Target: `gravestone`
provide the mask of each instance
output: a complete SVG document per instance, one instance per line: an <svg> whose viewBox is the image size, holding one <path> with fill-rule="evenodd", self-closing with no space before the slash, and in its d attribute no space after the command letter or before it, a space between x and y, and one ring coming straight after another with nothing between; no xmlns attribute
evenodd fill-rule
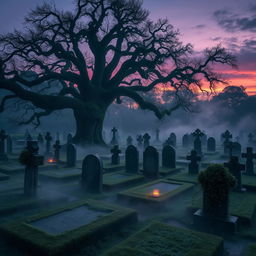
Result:
<svg viewBox="0 0 256 256"><path fill-rule="evenodd" d="M202 134L203 132L203 135L201 139L202 145L206 146L207 142L207 136L203 130Z"/></svg>
<svg viewBox="0 0 256 256"><path fill-rule="evenodd" d="M46 154L49 155L50 153L51 145L52 137L50 133L51 132L47 132L45 137L46 143Z"/></svg>
<svg viewBox="0 0 256 256"><path fill-rule="evenodd" d="M193 174L198 174L199 170L199 166L198 161L201 161L201 157L196 154L198 153L194 150L192 150L191 153L192 154L185 159L190 160L190 162L188 166L188 170L189 174L195 175Z"/></svg>
<svg viewBox="0 0 256 256"><path fill-rule="evenodd" d="M139 153L136 147L132 145L131 145L129 146L128 146L125 152L125 166L126 172L131 173L138 173L139 169Z"/></svg>
<svg viewBox="0 0 256 256"><path fill-rule="evenodd" d="M69 144L67 145L66 158L66 166L69 167L75 167L76 165L76 156L77 158L76 150L75 146L73 144Z"/></svg>
<svg viewBox="0 0 256 256"><path fill-rule="evenodd" d="M128 136L127 141L127 147L133 144L133 140L131 136Z"/></svg>
<svg viewBox="0 0 256 256"><path fill-rule="evenodd" d="M170 145L174 147L176 147L177 143L177 139L175 133L171 133L169 137L171 145L170 143Z"/></svg>
<svg viewBox="0 0 256 256"><path fill-rule="evenodd" d="M202 133L200 129L196 129L195 132L192 133L192 136L195 138L194 143L194 149L197 153L197 154L201 156L202 154L202 146L201 139L200 139L203 135L204 137L204 133Z"/></svg>
<svg viewBox="0 0 256 256"><path fill-rule="evenodd" d="M98 156L94 155L90 154L92 155L87 155L84 159L82 165L82 171L81 184L83 189L88 192L93 193L101 193L102 191L103 171L103 165L101 160Z"/></svg>
<svg viewBox="0 0 256 256"><path fill-rule="evenodd" d="M121 150L120 150L118 145L115 145L111 150L112 155L111 158L111 163L112 165L116 165L120 164L120 158L119 154L121 153Z"/></svg>
<svg viewBox="0 0 256 256"><path fill-rule="evenodd" d="M226 150L228 150L228 153L230 159L233 155L233 151L235 147L234 142L230 141L226 144L225 148L226 146Z"/></svg>
<svg viewBox="0 0 256 256"><path fill-rule="evenodd" d="M60 151L61 147L59 139L58 141L57 139L54 145L53 144L54 152L54 157L57 163L59 162L60 156Z"/></svg>
<svg viewBox="0 0 256 256"><path fill-rule="evenodd" d="M175 150L172 146L168 145L166 146L164 146L162 152L162 167L167 168L176 168L176 154Z"/></svg>
<svg viewBox="0 0 256 256"><path fill-rule="evenodd" d="M253 152L253 148L251 147L247 147L247 152L242 154L242 157L246 159L246 162L245 167L246 173L244 174L249 175L255 175L254 172L254 166L253 159L256 159L256 154L254 153Z"/></svg>
<svg viewBox="0 0 256 256"><path fill-rule="evenodd" d="M158 177L159 169L159 154L157 150L152 146L148 146L143 153L143 173L145 177L152 178L156 178Z"/></svg>
<svg viewBox="0 0 256 256"><path fill-rule="evenodd" d="M7 154L12 154L13 152L13 144L12 139L10 135L9 134L6 141L7 143Z"/></svg>
<svg viewBox="0 0 256 256"><path fill-rule="evenodd" d="M246 190L242 188L241 172L245 170L245 165L239 163L239 158L235 156L232 156L229 161L228 163L224 163L224 166L227 167L231 174L235 177L237 182L235 187L234 191L241 192L245 191Z"/></svg>
<svg viewBox="0 0 256 256"><path fill-rule="evenodd" d="M7 161L8 159L7 154L6 156L5 146L5 142L8 137L8 135L6 135L5 130L2 129L0 132L0 161Z"/></svg>
<svg viewBox="0 0 256 256"><path fill-rule="evenodd" d="M216 142L214 138L213 137L209 137L211 138L208 138L207 143L207 151L210 152L216 152Z"/></svg>
<svg viewBox="0 0 256 256"><path fill-rule="evenodd" d="M242 152L242 148L240 143L236 142L234 142L233 145L233 155L236 156L240 158L242 153L241 150Z"/></svg>
<svg viewBox="0 0 256 256"><path fill-rule="evenodd" d="M37 139L39 144L42 145L44 144L44 139L42 134L40 133L39 132Z"/></svg>
<svg viewBox="0 0 256 256"><path fill-rule="evenodd" d="M224 140L223 144L224 148L224 155L228 155L229 151L228 147L229 145L230 139L232 138L232 134L227 130L226 129L225 133L222 134L222 137Z"/></svg>
<svg viewBox="0 0 256 256"><path fill-rule="evenodd" d="M151 136L147 133L146 132L143 136L143 140L144 144L143 145L145 150L149 145L150 147L150 140Z"/></svg>
<svg viewBox="0 0 256 256"><path fill-rule="evenodd" d="M117 135L118 130L115 128L117 127L113 127L112 131L111 129L112 133L112 138L110 144L113 145L117 145L118 144Z"/></svg>
<svg viewBox="0 0 256 256"><path fill-rule="evenodd" d="M137 144L140 149L143 145L143 136L142 135L138 135L136 141L137 139Z"/></svg>
<svg viewBox="0 0 256 256"><path fill-rule="evenodd" d="M27 141L27 145L26 150L22 152L20 156L20 160L21 164L25 165L24 186L24 194L27 196L35 196L37 192L38 180L38 166L43 165L44 158L40 155L38 155L38 150L39 150L38 146L37 141L35 141L29 140L31 141Z"/></svg>
<svg viewBox="0 0 256 256"><path fill-rule="evenodd" d="M190 135L186 134L184 136L183 134L182 141L182 145L185 149L186 148L189 146L189 136Z"/></svg>

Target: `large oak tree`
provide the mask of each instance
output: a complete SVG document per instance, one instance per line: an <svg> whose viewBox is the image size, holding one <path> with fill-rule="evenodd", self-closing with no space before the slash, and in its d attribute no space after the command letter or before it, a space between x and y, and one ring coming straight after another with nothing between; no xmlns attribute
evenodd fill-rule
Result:
<svg viewBox="0 0 256 256"><path fill-rule="evenodd" d="M153 22L149 19L149 12L142 7L142 2L137 0L76 0L73 11L60 11L54 5L45 3L29 13L25 20L24 30L6 34L0 37L0 88L11 92L2 99L0 110L3 111L7 101L17 98L33 104L36 109L26 122L40 123L40 118L62 109L69 109L73 111L76 122L76 133L74 137L75 142L81 144L103 144L102 129L105 113L112 102L121 103L123 97L127 97L134 101L140 108L152 111L159 118L169 114L179 107L186 107L179 91L189 90L194 87L202 88L202 79L209 83L212 89L217 82L222 82L218 75L212 71L211 64L223 64L234 65L235 59L223 48L219 46L205 50L204 57L192 59L192 46L182 44L179 40L179 33L169 23L167 19L163 19ZM177 92L173 98L173 103L169 109L163 109L152 102L145 95L160 85L173 90ZM38 74L27 80L27 74L32 71Z"/></svg>

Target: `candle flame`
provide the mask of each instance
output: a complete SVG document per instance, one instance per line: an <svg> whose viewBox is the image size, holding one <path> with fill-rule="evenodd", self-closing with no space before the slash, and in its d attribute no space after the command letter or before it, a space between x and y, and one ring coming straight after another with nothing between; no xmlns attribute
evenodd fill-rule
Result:
<svg viewBox="0 0 256 256"><path fill-rule="evenodd" d="M160 192L159 189L154 189L152 193L152 196L155 197L159 197L160 196Z"/></svg>
<svg viewBox="0 0 256 256"><path fill-rule="evenodd" d="M51 158L50 158L46 161L49 163L55 163L57 161L55 159Z"/></svg>

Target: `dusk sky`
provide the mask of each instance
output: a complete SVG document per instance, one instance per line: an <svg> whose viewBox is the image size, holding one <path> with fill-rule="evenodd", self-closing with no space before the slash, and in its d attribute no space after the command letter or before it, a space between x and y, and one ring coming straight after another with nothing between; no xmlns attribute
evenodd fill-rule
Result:
<svg viewBox="0 0 256 256"><path fill-rule="evenodd" d="M164 18L168 18L171 24L181 32L181 40L185 43L192 43L196 51L200 51L207 47L210 47L220 43L234 53L238 58L238 70L222 70L224 77L228 79L231 85L242 85L246 87L249 94L256 94L256 3L250 0L217 0L213 1L197 0L144 0L144 5L150 12L151 19ZM30 9L34 8L38 4L44 2L39 0L1 0L0 7L0 33L11 32L14 27L21 28L24 17ZM64 9L72 9L72 0L55 0L56 5Z"/></svg>

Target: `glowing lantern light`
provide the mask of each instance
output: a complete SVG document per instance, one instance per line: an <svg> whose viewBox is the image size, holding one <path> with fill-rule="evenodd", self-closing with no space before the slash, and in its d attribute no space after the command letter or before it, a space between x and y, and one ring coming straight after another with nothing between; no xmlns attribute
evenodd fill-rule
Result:
<svg viewBox="0 0 256 256"><path fill-rule="evenodd" d="M46 161L49 163L55 163L57 161L55 159L51 158L50 158Z"/></svg>
<svg viewBox="0 0 256 256"><path fill-rule="evenodd" d="M160 196L160 192L159 189L154 189L152 193L152 196L155 197L159 197Z"/></svg>

